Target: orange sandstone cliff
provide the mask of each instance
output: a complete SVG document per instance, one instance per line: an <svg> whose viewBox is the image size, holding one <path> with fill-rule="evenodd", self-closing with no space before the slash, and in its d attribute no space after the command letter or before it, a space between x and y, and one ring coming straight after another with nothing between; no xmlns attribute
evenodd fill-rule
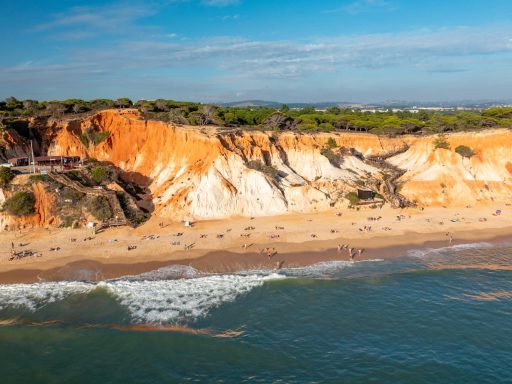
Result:
<svg viewBox="0 0 512 384"><path fill-rule="evenodd" d="M42 137L37 149L51 155L76 155L92 157L116 167L122 178L141 187L146 192L139 195L139 204L157 215L174 219L224 218L234 215L273 215L291 212L314 212L336 207L340 209L347 206L346 193L373 180L383 180L385 171L368 158L387 157L387 163L401 171L401 176L395 181L401 195L421 206L462 206L489 203L493 201L508 201L512 195L512 132L502 129L452 134L445 136L452 149L435 149L432 136L406 136L393 138L360 133L311 134L287 132L234 131L173 125L161 122L142 120L136 110L107 110L80 120L51 120L35 126ZM84 146L78 136L91 126L94 130L111 132L109 138L97 145ZM329 138L334 138L338 147L346 149L338 164L333 165L321 152ZM7 153L20 154L27 150L27 144L13 137L6 145ZM248 165L255 159L278 172L277 178ZM470 158L464 158L453 150L460 145L469 146L476 154Z"/></svg>

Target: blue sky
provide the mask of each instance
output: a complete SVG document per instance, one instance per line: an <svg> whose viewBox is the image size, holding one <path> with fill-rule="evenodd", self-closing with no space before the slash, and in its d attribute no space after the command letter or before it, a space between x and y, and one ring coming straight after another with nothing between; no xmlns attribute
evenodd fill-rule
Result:
<svg viewBox="0 0 512 384"><path fill-rule="evenodd" d="M21 99L107 98L128 97L135 99L168 98L209 102L254 99L274 100L283 102L348 101L372 102L393 99L426 101L512 98L512 2L508 0L316 0L189 0L53 1L3 0L0 15L0 99L12 95Z"/></svg>

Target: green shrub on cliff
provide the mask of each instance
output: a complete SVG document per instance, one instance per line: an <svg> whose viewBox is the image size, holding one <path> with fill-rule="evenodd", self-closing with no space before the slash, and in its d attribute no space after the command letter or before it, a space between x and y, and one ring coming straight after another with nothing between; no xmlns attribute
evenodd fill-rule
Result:
<svg viewBox="0 0 512 384"><path fill-rule="evenodd" d="M91 144L95 146L98 145L107 139L111 134L111 132L107 131L96 131L95 132L94 127L89 127L81 134L79 136L80 141L82 142L85 147L89 147Z"/></svg>
<svg viewBox="0 0 512 384"><path fill-rule="evenodd" d="M268 176L272 177L276 177L279 175L279 171L271 165L267 165L263 164L260 160L252 160L248 162L247 161L246 165L248 168L253 169L268 175Z"/></svg>
<svg viewBox="0 0 512 384"><path fill-rule="evenodd" d="M2 209L11 215L20 216L25 216L34 213L35 209L34 207L35 203L35 197L33 193L29 192L17 192L3 203Z"/></svg>
<svg viewBox="0 0 512 384"><path fill-rule="evenodd" d="M30 183L43 182L47 182L51 181L51 178L47 175L31 175L28 180Z"/></svg>
<svg viewBox="0 0 512 384"><path fill-rule="evenodd" d="M108 201L105 197L101 196L92 196L87 199L85 206L88 211L98 220L106 220L112 218L112 212Z"/></svg>
<svg viewBox="0 0 512 384"><path fill-rule="evenodd" d="M109 169L107 167L100 165L96 165L91 168L91 176L94 181L99 184L108 179L110 175Z"/></svg>
<svg viewBox="0 0 512 384"><path fill-rule="evenodd" d="M14 174L10 168L6 167L0 167L0 186L4 186L8 185L10 181L14 178Z"/></svg>
<svg viewBox="0 0 512 384"><path fill-rule="evenodd" d="M327 158L332 165L339 168L342 161L342 157L339 152L334 152L331 148L326 146L320 150L321 155L322 155Z"/></svg>
<svg viewBox="0 0 512 384"><path fill-rule="evenodd" d="M435 139L433 143L435 149L445 149L450 150L450 145L449 143L443 135L441 135Z"/></svg>
<svg viewBox="0 0 512 384"><path fill-rule="evenodd" d="M358 204L359 204L360 201L357 192L350 192L345 195L345 197L348 201L349 199L350 206L354 206Z"/></svg>
<svg viewBox="0 0 512 384"><path fill-rule="evenodd" d="M469 147L462 145L455 147L455 152L459 154L461 156L465 158L470 158L475 155L475 152Z"/></svg>
<svg viewBox="0 0 512 384"><path fill-rule="evenodd" d="M338 146L335 140L331 137L327 140L326 144L326 148L327 147L331 149L339 147Z"/></svg>

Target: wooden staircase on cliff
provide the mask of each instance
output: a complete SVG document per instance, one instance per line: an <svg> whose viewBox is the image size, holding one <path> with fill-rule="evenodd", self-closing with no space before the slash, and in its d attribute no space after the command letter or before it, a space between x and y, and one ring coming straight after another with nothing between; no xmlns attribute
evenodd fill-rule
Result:
<svg viewBox="0 0 512 384"><path fill-rule="evenodd" d="M107 199L112 210L113 218L107 220L102 223L102 228L108 227L129 225L130 223L125 214L114 191L108 190L98 189L87 187L76 181L72 180L62 173L48 172L48 176L57 182L79 192L92 196L101 196Z"/></svg>
<svg viewBox="0 0 512 384"><path fill-rule="evenodd" d="M409 206L414 206L415 204L397 192L397 181L405 172L405 171L393 165L386 160L389 158L405 152L410 148L406 143L402 148L384 155L380 156L367 157L362 160L366 163L382 170L384 175L384 179L382 183L380 183L378 192L395 208L403 208Z"/></svg>

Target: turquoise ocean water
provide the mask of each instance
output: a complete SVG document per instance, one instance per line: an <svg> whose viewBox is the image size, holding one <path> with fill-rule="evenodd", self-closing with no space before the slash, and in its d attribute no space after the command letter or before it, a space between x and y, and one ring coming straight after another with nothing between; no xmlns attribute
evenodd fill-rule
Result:
<svg viewBox="0 0 512 384"><path fill-rule="evenodd" d="M479 243L438 250L419 250L395 259L351 263L343 262L322 263L307 268L282 270L277 274L272 271L250 271L233 275L202 275L187 267L168 267L151 273L98 283L70 282L9 285L0 285L0 383L184 383L188 382L257 383L512 383L512 269L512 248Z"/></svg>

